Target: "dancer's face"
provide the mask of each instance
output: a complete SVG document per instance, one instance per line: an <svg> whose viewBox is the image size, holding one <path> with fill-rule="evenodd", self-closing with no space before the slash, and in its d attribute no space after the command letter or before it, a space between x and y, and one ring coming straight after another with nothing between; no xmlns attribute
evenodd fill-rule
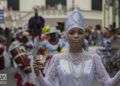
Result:
<svg viewBox="0 0 120 86"><path fill-rule="evenodd" d="M82 48L82 47L84 43L85 32L81 29L76 27L77 28L74 28L68 31L67 34L68 41L70 45L70 47L75 48Z"/></svg>

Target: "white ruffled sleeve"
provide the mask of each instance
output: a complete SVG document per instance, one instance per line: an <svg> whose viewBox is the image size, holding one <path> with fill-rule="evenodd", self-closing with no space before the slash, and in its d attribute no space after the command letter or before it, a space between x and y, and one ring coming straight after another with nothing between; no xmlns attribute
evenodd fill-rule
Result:
<svg viewBox="0 0 120 86"><path fill-rule="evenodd" d="M46 74L45 74L45 77L43 77L43 79L41 79L41 81L38 82L42 82L42 83L40 83L41 84L41 86L59 86L59 77L58 77L58 70L57 70L57 66L58 66L58 60L56 58L59 58L55 56L55 57L52 58L51 62L50 62L50 66L48 67ZM41 77L40 78L41 78ZM44 82L44 83L43 83Z"/></svg>
<svg viewBox="0 0 120 86"><path fill-rule="evenodd" d="M95 77L101 85L102 86L118 86L118 85L120 81L120 71L112 78L111 79L105 68L101 60L100 56L96 55L95 55L93 59L94 59L94 71Z"/></svg>

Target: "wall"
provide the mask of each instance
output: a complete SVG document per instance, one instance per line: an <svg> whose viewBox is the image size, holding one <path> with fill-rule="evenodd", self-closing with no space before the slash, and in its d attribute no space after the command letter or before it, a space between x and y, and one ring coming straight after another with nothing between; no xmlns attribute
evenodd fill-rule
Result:
<svg viewBox="0 0 120 86"><path fill-rule="evenodd" d="M68 9L72 8L73 4L72 1L74 0L67 0L67 9L70 10Z"/></svg>
<svg viewBox="0 0 120 86"><path fill-rule="evenodd" d="M37 5L41 6L45 5L45 0L20 0L20 11L31 11L33 7L33 6Z"/></svg>
<svg viewBox="0 0 120 86"><path fill-rule="evenodd" d="M75 0L75 6L80 7L81 10L91 10L91 0Z"/></svg>
<svg viewBox="0 0 120 86"><path fill-rule="evenodd" d="M23 11L30 11L34 5L46 6L45 5L45 0L20 0L20 10ZM73 0L75 1L71 0L67 0L67 9L71 8L73 5L74 4L75 7L79 7L83 10L91 10L91 0ZM73 1L74 3L72 3Z"/></svg>

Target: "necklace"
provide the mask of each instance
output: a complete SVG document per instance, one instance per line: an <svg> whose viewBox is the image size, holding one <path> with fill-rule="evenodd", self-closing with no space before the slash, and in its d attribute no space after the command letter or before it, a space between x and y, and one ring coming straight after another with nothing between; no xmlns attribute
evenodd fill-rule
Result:
<svg viewBox="0 0 120 86"><path fill-rule="evenodd" d="M71 74L73 78L73 83L76 85L74 86L79 86L81 82L80 82L84 73L84 62L81 61L79 64L75 65L74 63L70 62L68 64Z"/></svg>
<svg viewBox="0 0 120 86"><path fill-rule="evenodd" d="M82 62L83 61L85 57L84 53L68 53L68 57L67 55L68 60L74 64L76 64L76 65Z"/></svg>
<svg viewBox="0 0 120 86"><path fill-rule="evenodd" d="M68 65L71 75L72 78L73 76L73 80L72 80L74 84L74 86L79 86L84 84L82 81L82 77L84 77L85 68L86 64L87 57L85 52L79 53L71 53L67 52L66 55L67 58L66 58L68 61Z"/></svg>
<svg viewBox="0 0 120 86"><path fill-rule="evenodd" d="M83 53L79 53L72 55L74 54L68 53L68 57L67 55L69 62L70 63L68 63L70 71L75 78L75 79L79 79L83 73L84 71L84 65L85 65L83 60L84 56L84 54Z"/></svg>

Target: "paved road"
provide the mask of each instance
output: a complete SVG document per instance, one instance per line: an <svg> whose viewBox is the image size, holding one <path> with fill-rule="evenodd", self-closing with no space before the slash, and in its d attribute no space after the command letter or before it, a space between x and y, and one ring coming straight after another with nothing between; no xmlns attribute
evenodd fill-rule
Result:
<svg viewBox="0 0 120 86"><path fill-rule="evenodd" d="M2 71L0 71L0 74L4 74L2 73L7 74L7 79L6 84L1 84L1 80L0 82L0 86L16 86L14 76L13 72L14 74L14 69L9 68L7 69L6 69Z"/></svg>

